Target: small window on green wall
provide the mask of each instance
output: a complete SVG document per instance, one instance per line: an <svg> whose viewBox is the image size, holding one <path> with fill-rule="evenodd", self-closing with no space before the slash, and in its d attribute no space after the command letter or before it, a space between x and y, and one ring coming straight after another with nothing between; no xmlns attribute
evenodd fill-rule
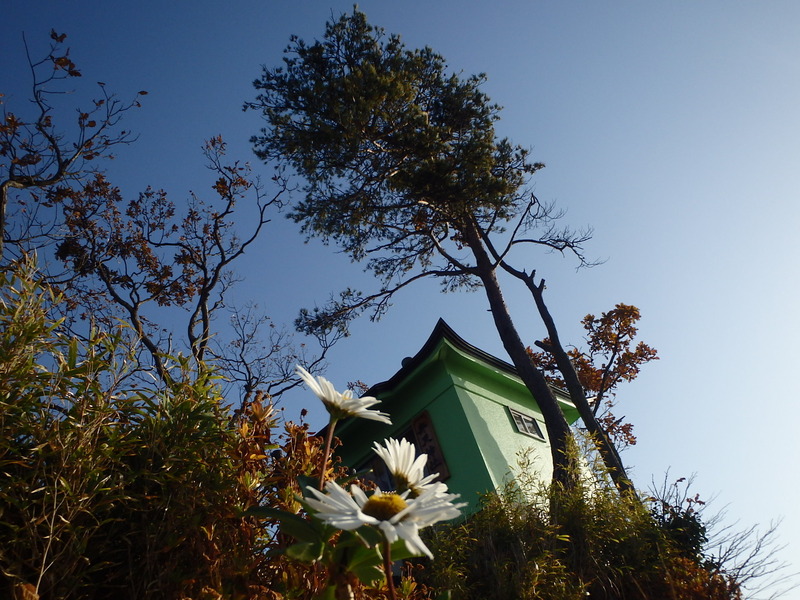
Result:
<svg viewBox="0 0 800 600"><path fill-rule="evenodd" d="M543 440L544 437L538 423L534 418L519 412L513 409L509 408L509 411L518 431L524 434L532 436Z"/></svg>

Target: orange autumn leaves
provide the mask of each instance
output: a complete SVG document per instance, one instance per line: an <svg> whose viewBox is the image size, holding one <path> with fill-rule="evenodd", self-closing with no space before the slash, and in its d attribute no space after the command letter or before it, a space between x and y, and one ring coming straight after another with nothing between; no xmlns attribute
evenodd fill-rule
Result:
<svg viewBox="0 0 800 600"><path fill-rule="evenodd" d="M645 343L635 341L638 330L638 322L641 316L639 309L635 306L618 303L612 310L602 313L599 318L592 314L586 315L581 322L586 332L586 349L571 346L567 352L586 394L593 397L593 410L600 423L619 448L636 444L636 439L632 432L633 425L623 422L625 417L617 418L611 411L615 404L615 393L619 383L632 381L637 377L643 364L659 359L656 350ZM561 387L565 387L564 381L556 365L555 359L550 353L534 351L528 347L528 352L536 365L544 371L549 383ZM549 340L545 339L543 345L548 346Z"/></svg>

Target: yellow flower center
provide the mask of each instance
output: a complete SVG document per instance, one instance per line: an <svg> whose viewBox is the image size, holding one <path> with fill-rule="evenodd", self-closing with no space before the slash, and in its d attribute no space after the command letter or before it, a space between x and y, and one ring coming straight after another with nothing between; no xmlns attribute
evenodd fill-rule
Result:
<svg viewBox="0 0 800 600"><path fill-rule="evenodd" d="M387 521L407 507L405 500L399 495L395 493L385 493L381 494L375 494L370 497L361 509L363 513L373 517L382 521Z"/></svg>

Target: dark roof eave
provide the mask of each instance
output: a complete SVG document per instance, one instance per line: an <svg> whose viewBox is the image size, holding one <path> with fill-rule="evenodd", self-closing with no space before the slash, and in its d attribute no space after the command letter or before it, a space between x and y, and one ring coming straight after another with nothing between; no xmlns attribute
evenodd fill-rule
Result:
<svg viewBox="0 0 800 600"><path fill-rule="evenodd" d="M365 395L377 397L395 388L403 381L432 354L442 339L446 340L457 349L499 370L519 378L518 372L514 365L487 352L469 343L460 336L440 317L428 339L419 351L412 357L403 361L402 367L390 379L376 384L369 388ZM560 401L570 404L569 395L565 390L551 385L551 388L557 396L561 396Z"/></svg>

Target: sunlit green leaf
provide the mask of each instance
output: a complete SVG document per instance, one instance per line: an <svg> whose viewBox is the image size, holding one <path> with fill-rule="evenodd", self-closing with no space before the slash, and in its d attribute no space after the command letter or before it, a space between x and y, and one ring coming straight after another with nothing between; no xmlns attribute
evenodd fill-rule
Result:
<svg viewBox="0 0 800 600"><path fill-rule="evenodd" d="M302 542L288 547L285 552L287 556L303 562L314 562L319 560L323 555L325 548L325 544L320 541L316 542Z"/></svg>
<svg viewBox="0 0 800 600"><path fill-rule="evenodd" d="M253 516L261 518L274 519L280 521L280 528L281 532L286 534L301 542L318 542L323 540L323 531L318 522L309 521L293 513L269 507L259 506L248 508L243 512L243 516Z"/></svg>

